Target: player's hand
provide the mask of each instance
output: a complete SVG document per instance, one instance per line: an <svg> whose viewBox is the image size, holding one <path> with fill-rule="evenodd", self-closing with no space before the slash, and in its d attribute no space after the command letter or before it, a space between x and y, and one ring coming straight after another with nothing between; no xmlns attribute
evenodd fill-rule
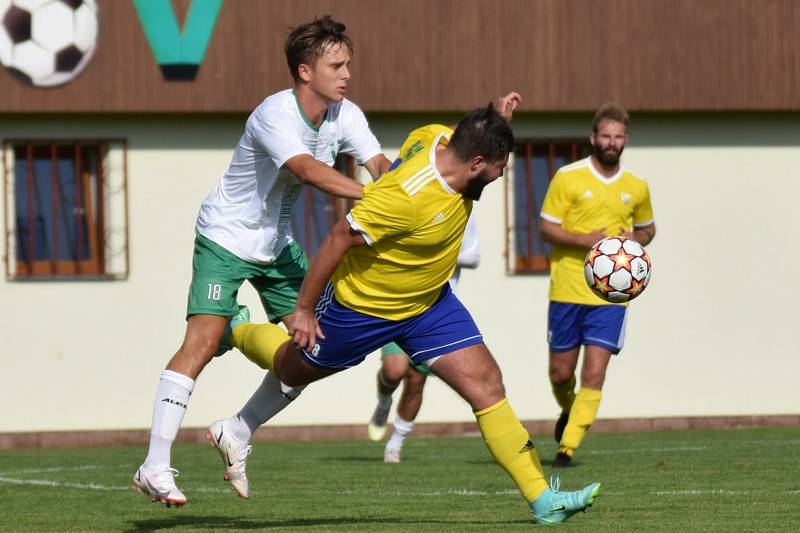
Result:
<svg viewBox="0 0 800 533"><path fill-rule="evenodd" d="M602 228L590 233L584 235L582 239L582 243L584 247L588 250L598 242L606 237L605 228Z"/></svg>
<svg viewBox="0 0 800 533"><path fill-rule="evenodd" d="M523 100L519 93L512 91L506 95L498 98L495 102L495 108L505 120L510 121L512 117L513 111L517 108L518 104Z"/></svg>
<svg viewBox="0 0 800 533"><path fill-rule="evenodd" d="M636 240L633 232L627 231L623 231L625 232L621 232L620 235L621 236L628 239Z"/></svg>
<svg viewBox="0 0 800 533"><path fill-rule="evenodd" d="M325 338L313 313L314 312L307 311L300 309L296 309L291 318L290 323L289 334L293 337L293 342L306 351L312 351L316 343L317 337L324 339Z"/></svg>

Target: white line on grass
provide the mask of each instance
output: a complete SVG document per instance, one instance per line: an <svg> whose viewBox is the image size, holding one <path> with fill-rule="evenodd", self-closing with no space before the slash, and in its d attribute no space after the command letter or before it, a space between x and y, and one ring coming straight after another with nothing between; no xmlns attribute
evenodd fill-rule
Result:
<svg viewBox="0 0 800 533"><path fill-rule="evenodd" d="M23 485L42 486L56 488L70 488L85 489L103 491L125 491L132 490L130 486L110 486L91 483L88 484L82 483L62 482L50 480L34 479L22 479L10 478L0 474L0 483L5 483L17 485ZM195 492L208 493L230 493L230 489L203 487L191 487L188 489Z"/></svg>
<svg viewBox="0 0 800 533"><path fill-rule="evenodd" d="M7 472L0 474L0 475L4 475L15 474L13 475L27 474L48 473L59 472L69 470L86 470L104 468L99 465L85 465L81 466L68 467L68 466L34 469L26 469L16 470L12 472Z"/></svg>
<svg viewBox="0 0 800 533"><path fill-rule="evenodd" d="M86 484L82 483L60 482L50 480L32 479L18 479L0 476L0 482L18 485L24 485L43 486L57 488L63 487L106 491L129 490L129 487L115 487L95 484L93 483Z"/></svg>
<svg viewBox="0 0 800 533"><path fill-rule="evenodd" d="M581 451L581 454L594 454L598 455L613 454L642 453L652 452L695 451L702 451L709 448L705 446L683 446L681 447L643 448L606 450L589 450Z"/></svg>

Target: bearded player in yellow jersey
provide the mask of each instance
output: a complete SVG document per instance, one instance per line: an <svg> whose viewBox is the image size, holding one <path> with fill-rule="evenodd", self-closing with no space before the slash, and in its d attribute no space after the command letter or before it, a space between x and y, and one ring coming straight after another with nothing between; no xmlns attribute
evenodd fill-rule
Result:
<svg viewBox="0 0 800 533"><path fill-rule="evenodd" d="M415 364L424 364L470 404L490 453L512 478L530 506L535 521L542 523L559 523L590 506L601 488L596 482L576 492L560 492L547 486L534 445L507 401L500 370L470 315L447 284L456 263L473 200L479 199L483 188L501 175L514 147L513 133L503 117L490 105L467 114L452 133L449 129L424 138L419 150L378 180L365 186L364 197L329 233L315 257L300 290L289 334L273 324L241 324L231 334L231 342L251 360L274 371L283 383L296 388L361 363L367 355L394 340Z"/></svg>
<svg viewBox="0 0 800 533"><path fill-rule="evenodd" d="M656 232L647 183L620 165L620 156L628 140L628 114L622 107L612 102L601 107L595 114L589 139L593 149L591 156L560 169L552 179L542 206L540 231L543 239L552 244L550 296L548 315L549 375L554 395L562 411L555 427L555 438L560 447L552 466L563 467L568 465L596 417L606 372L612 354L617 354L623 347L627 306L608 303L594 294L584 281L583 266L585 255L590 247L606 236L621 235L632 238L644 246L651 242ZM580 390L575 392L576 380L575 375L581 344L584 348Z"/></svg>

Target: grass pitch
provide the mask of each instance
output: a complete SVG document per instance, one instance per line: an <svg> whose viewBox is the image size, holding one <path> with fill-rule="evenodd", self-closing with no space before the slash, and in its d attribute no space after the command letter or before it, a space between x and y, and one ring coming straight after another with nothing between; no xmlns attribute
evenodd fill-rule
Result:
<svg viewBox="0 0 800 533"><path fill-rule="evenodd" d="M131 491L129 481L146 452L142 446L88 449L0 451L0 531L203 531L238 530L317 531L519 531L532 529L528 508L505 473L494 464L479 437L416 439L411 435L401 465L382 464L382 445L364 441L300 443L257 443L248 463L252 499L240 501L222 480L222 466L215 449L199 445L178 445L173 452L174 466L182 471L178 483L190 501L184 508L170 508L150 503L143 495ZM603 489L589 513L576 516L560 528L565 531L800 531L800 432L799 428L590 434L571 467L561 470L561 488L568 491L595 480L603 482ZM551 438L538 434L535 440L547 474L556 449Z"/></svg>

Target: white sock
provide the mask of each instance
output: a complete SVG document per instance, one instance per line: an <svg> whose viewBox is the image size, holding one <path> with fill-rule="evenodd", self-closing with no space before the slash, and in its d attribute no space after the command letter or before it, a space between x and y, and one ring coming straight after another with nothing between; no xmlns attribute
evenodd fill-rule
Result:
<svg viewBox="0 0 800 533"><path fill-rule="evenodd" d="M305 386L293 387L286 386L277 379L272 372L268 372L262 382L238 414L229 420L229 425L235 438L247 443L256 429L280 412L299 396Z"/></svg>
<svg viewBox="0 0 800 533"><path fill-rule="evenodd" d="M396 416L393 423L394 429L393 433L386 445L386 449L401 450L406 437L413 429L414 425L414 421L407 421L398 416Z"/></svg>
<svg viewBox="0 0 800 533"><path fill-rule="evenodd" d="M189 399L195 382L189 377L170 370L164 370L161 374L155 398L154 405L149 449L145 464L170 466L171 462L171 447L176 437L185 414Z"/></svg>

